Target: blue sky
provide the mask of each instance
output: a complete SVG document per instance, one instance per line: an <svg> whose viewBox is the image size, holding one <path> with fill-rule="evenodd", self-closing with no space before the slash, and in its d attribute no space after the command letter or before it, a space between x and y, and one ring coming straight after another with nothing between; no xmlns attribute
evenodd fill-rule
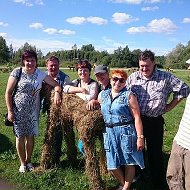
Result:
<svg viewBox="0 0 190 190"><path fill-rule="evenodd" d="M45 54L49 51L66 50L71 50L75 43L79 49L83 45L92 44L96 50L102 51L106 50L110 53L119 47L123 48L127 45L131 51L135 49L150 49L158 55L164 55L171 51L179 43L186 45L190 38L190 15L189 10L190 4L190 0L1 0L0 9L0 35L4 37L8 45L12 44L15 50L26 42L37 47Z"/></svg>

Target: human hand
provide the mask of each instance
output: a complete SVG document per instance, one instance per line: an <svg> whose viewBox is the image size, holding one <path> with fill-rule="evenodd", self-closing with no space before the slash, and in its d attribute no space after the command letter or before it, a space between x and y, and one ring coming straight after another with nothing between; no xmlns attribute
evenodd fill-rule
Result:
<svg viewBox="0 0 190 190"><path fill-rule="evenodd" d="M84 88L80 87L80 92L83 94L89 94L89 92Z"/></svg>
<svg viewBox="0 0 190 190"><path fill-rule="evenodd" d="M56 106L59 106L60 105L62 100L61 101L61 96L59 92L55 92L54 97L54 104L55 102Z"/></svg>
<svg viewBox="0 0 190 190"><path fill-rule="evenodd" d="M88 102L86 106L86 109L89 110L95 110L100 108L100 105L98 101L96 100L92 100Z"/></svg>
<svg viewBox="0 0 190 190"><path fill-rule="evenodd" d="M8 111L8 120L12 122L16 119L15 118L14 112L10 111Z"/></svg>
<svg viewBox="0 0 190 190"><path fill-rule="evenodd" d="M142 151L144 148L144 138L137 138L137 149L138 151Z"/></svg>

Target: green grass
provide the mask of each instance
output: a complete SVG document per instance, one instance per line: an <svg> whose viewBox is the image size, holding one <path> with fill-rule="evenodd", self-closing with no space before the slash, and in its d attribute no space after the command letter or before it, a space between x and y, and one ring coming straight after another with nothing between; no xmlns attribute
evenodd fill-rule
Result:
<svg viewBox="0 0 190 190"><path fill-rule="evenodd" d="M89 185L88 180L84 172L84 165L82 159L79 154L78 159L80 164L74 167L70 164L66 158L65 151L64 142L62 147L63 155L61 158L61 167L54 168L41 173L37 173L31 172L24 174L19 174L18 171L19 163L15 147L15 138L12 131L12 128L4 126L3 121L3 115L6 111L4 96L7 81L8 77L8 73L1 73L0 78L0 82L1 86L0 91L0 178L6 179L12 183L20 186L19 189L24 189L32 190L36 189L41 190L58 190L56 189L65 190L89 190ZM170 151L173 138L176 133L184 109L185 99L172 111L164 115L166 124L165 126L164 141L164 149L166 160L166 164ZM40 134L35 141L35 146L33 154L33 163L37 166L39 165L41 154L41 148L43 144L44 136L46 125L46 117L40 116L40 125L39 123ZM176 71L174 74L190 85L190 81L188 77L188 71ZM104 179L106 183L107 188L116 186L117 182L108 176L105 176ZM69 70L64 71L73 79L77 77L76 73ZM148 182L144 184L138 184L142 189L151 190Z"/></svg>

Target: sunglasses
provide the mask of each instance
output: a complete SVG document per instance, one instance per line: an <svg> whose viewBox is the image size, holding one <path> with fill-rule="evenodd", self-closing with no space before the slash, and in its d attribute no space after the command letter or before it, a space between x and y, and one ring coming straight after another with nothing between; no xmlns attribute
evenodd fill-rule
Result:
<svg viewBox="0 0 190 190"><path fill-rule="evenodd" d="M126 80L123 78L114 77L111 79L115 82L119 81L121 83L125 83Z"/></svg>

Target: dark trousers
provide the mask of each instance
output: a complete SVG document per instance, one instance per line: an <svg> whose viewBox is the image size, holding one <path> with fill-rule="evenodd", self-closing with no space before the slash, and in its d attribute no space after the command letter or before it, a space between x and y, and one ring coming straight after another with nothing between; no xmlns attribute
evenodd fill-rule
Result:
<svg viewBox="0 0 190 190"><path fill-rule="evenodd" d="M162 150L163 144L164 121L164 119L162 116L156 117L151 117L141 116L143 125L143 130L146 144L147 150L148 166L150 173L152 182L155 187L163 187L165 183L166 179L165 175L163 154ZM145 167L147 167L146 164L145 162Z"/></svg>

